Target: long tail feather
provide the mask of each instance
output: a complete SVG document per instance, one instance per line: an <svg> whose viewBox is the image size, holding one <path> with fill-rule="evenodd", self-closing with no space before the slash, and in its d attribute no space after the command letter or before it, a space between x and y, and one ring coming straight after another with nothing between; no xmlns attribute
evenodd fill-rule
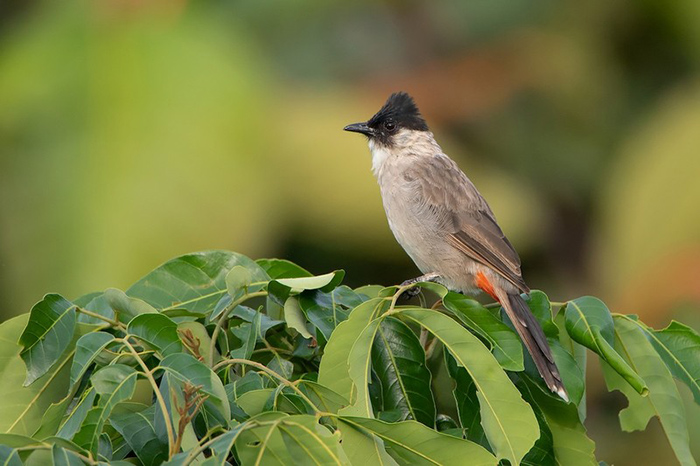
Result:
<svg viewBox="0 0 700 466"><path fill-rule="evenodd" d="M551 391L557 394L565 401L569 401L568 394L562 382L561 376L557 367L543 331L539 324L522 297L516 293L499 293L500 301L531 356L540 374Z"/></svg>

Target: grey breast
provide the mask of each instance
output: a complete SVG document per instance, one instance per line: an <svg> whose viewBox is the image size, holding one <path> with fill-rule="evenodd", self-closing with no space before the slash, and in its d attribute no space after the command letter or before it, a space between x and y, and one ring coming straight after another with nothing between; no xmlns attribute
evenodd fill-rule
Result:
<svg viewBox="0 0 700 466"><path fill-rule="evenodd" d="M425 164L433 156L406 155L402 157L387 160L379 178L383 201L389 225L397 240L423 273L436 272L445 261L454 260L454 249L445 238L452 228L451 224L453 220L448 210L433 202L431 197L425 195L425 178L434 178L430 174L426 175L425 170L432 170L431 164ZM439 185L433 188L439 190Z"/></svg>

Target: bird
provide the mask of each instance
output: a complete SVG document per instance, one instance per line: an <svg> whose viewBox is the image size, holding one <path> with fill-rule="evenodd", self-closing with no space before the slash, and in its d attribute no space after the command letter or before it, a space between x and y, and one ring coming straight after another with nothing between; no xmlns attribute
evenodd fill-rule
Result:
<svg viewBox="0 0 700 466"><path fill-rule="evenodd" d="M450 290L471 295L486 292L502 306L531 356L540 375L549 389L568 403L569 397L542 328L530 310L521 293L529 293L530 289L522 277L519 255L498 224L491 208L472 182L456 163L443 152L411 96L404 91L391 94L379 111L367 121L344 126L344 130L359 133L367 137L372 159L372 170L379 184L382 200L389 226L398 242L422 272L421 276L405 281L403 286L426 281L440 283Z"/></svg>

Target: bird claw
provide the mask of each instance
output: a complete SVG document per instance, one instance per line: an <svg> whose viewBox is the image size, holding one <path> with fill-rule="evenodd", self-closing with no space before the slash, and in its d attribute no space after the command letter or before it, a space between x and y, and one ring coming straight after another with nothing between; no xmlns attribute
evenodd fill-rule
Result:
<svg viewBox="0 0 700 466"><path fill-rule="evenodd" d="M416 296L421 293L421 288L417 286L413 286L413 287L406 290L402 293L401 298L406 299L410 299ZM414 278L403 282L399 287L402 287L413 285L417 283Z"/></svg>

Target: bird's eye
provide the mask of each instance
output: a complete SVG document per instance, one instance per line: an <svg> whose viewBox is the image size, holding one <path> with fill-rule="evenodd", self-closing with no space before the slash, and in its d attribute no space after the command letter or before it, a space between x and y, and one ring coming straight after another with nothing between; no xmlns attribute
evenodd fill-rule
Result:
<svg viewBox="0 0 700 466"><path fill-rule="evenodd" d="M384 124L385 129L388 131L393 132L396 128L396 124L392 121L386 121Z"/></svg>

